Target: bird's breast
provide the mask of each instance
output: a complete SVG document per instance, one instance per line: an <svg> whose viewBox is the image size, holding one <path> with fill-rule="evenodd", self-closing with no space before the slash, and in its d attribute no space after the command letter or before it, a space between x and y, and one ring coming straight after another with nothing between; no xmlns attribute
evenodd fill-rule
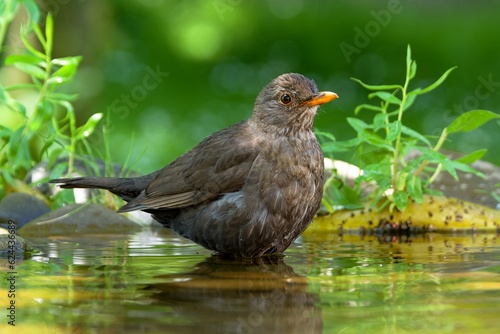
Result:
<svg viewBox="0 0 500 334"><path fill-rule="evenodd" d="M315 135L311 132L291 138L283 136L269 140L270 145L263 145L262 150L257 158L247 181L248 191L258 193L260 204L270 215L277 215L289 219L295 219L299 216L308 215L319 208L322 192L324 167L323 166L323 155Z"/></svg>

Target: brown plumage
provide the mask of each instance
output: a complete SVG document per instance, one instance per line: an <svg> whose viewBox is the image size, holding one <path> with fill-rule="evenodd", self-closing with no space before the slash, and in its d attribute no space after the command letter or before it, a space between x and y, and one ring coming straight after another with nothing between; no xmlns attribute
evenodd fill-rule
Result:
<svg viewBox="0 0 500 334"><path fill-rule="evenodd" d="M282 253L306 228L319 208L323 190L323 155L313 131L313 120L319 105L337 98L336 93L326 92L318 93L315 82L299 74L292 73L282 75L270 82L258 95L250 118L209 136L194 148L157 172L136 178L80 178L51 180L52 183L60 183L62 188L105 188L128 202L118 212L141 210L152 214L157 221L183 236L207 248L223 254L239 257L255 257L271 253Z"/></svg>

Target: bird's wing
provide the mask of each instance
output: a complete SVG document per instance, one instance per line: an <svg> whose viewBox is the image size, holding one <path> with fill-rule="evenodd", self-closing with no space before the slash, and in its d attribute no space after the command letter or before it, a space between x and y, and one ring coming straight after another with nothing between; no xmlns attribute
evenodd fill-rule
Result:
<svg viewBox="0 0 500 334"><path fill-rule="evenodd" d="M159 172L157 176L139 196L128 203L118 211L128 211L150 209L172 209L190 206L215 199L225 193L237 191L242 187L254 161L258 153L258 144L248 138L252 136L245 121L209 136L192 150L183 155Z"/></svg>

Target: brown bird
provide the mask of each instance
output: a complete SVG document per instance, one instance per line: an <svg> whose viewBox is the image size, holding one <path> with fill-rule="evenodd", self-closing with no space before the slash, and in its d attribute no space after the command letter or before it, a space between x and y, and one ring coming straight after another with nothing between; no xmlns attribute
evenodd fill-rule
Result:
<svg viewBox="0 0 500 334"><path fill-rule="evenodd" d="M322 196L324 172L323 154L313 131L313 122L318 106L338 98L337 94L330 92L318 92L316 83L300 74L290 73L281 75L269 83L258 95L250 118L211 135L191 150L160 170L148 175L131 178L84 178L56 179L48 182L59 183L62 188L96 188L107 189L128 202L118 212L141 210L152 214L154 219L181 235L211 250L234 257L256 257L272 253L282 253L308 226L320 206Z"/></svg>

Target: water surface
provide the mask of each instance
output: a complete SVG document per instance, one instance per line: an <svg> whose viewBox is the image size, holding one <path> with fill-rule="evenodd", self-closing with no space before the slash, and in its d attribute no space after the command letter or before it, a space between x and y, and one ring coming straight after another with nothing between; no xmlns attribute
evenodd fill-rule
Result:
<svg viewBox="0 0 500 334"><path fill-rule="evenodd" d="M0 325L1 333L292 333L461 333L500 332L498 313L500 309L500 248L495 235L467 235L453 236L429 235L408 237L384 236L339 236L335 234L306 234L294 243L284 256L256 260L238 261L211 256L210 252L164 229L128 235L93 235L31 239L40 252L31 259L16 262L16 327L9 326L3 311ZM7 307L7 286L2 283L0 292L2 310ZM3 267L2 280L8 277L8 268Z"/></svg>

